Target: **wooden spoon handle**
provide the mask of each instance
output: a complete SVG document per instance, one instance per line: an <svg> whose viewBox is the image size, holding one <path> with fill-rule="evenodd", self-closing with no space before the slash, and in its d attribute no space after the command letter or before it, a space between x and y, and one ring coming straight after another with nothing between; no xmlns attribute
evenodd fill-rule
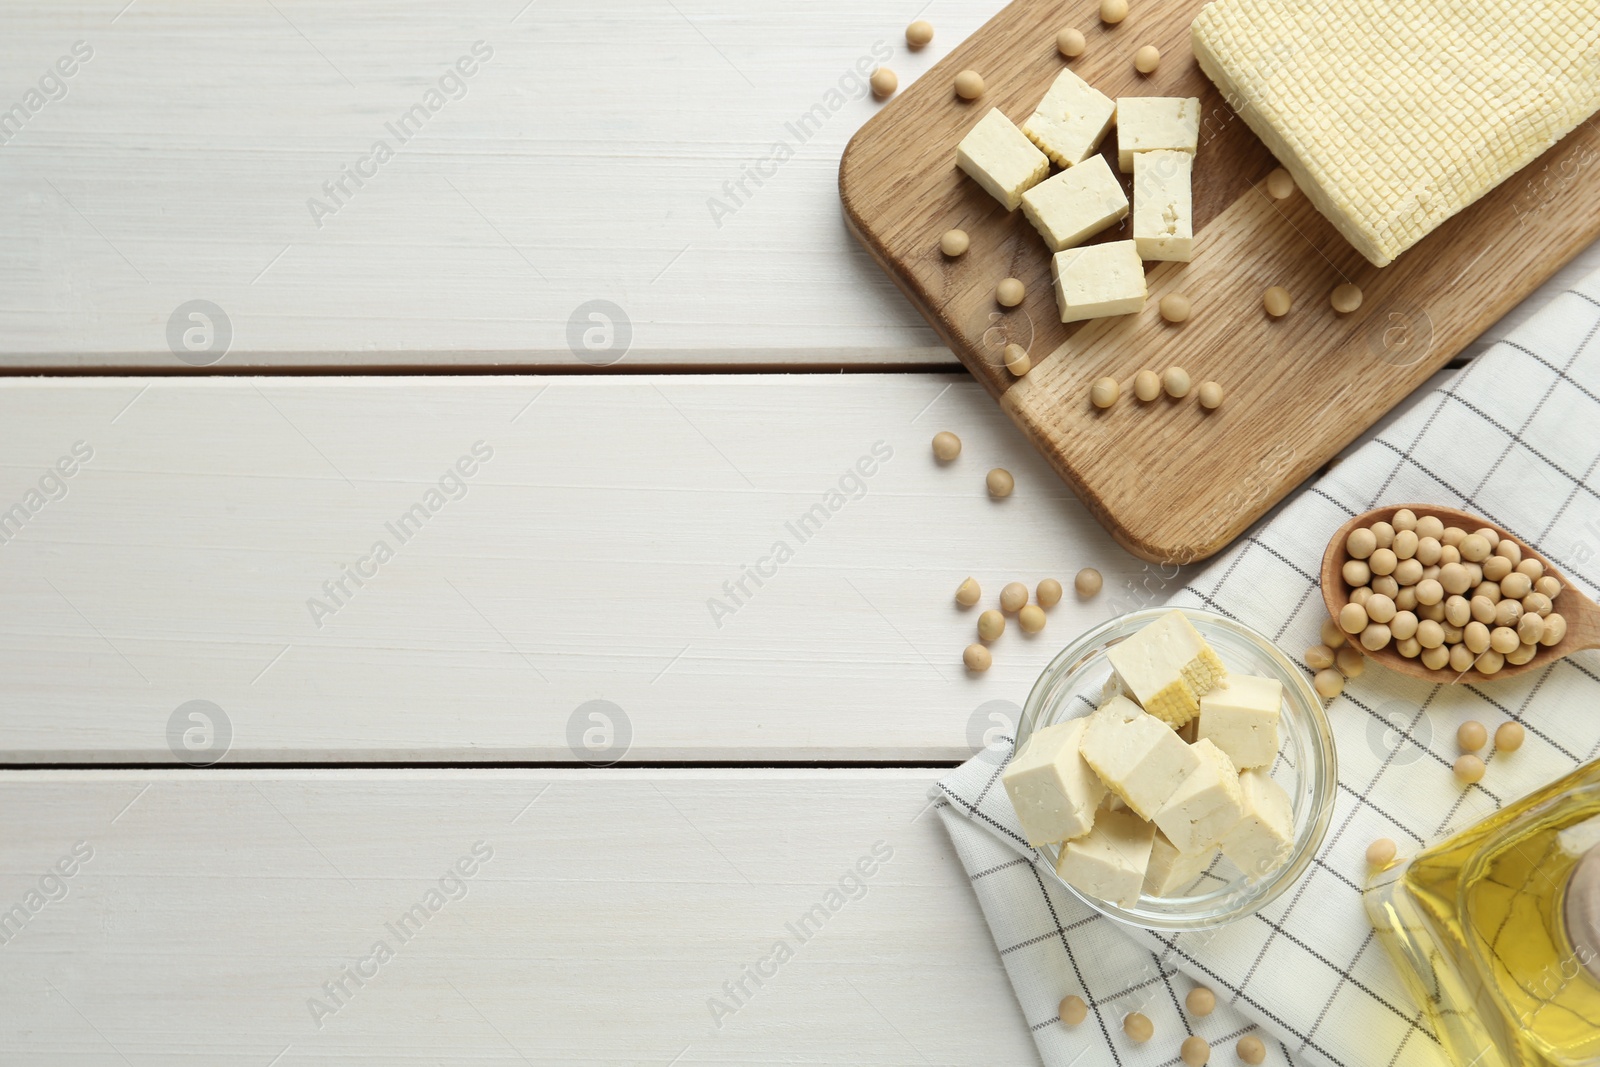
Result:
<svg viewBox="0 0 1600 1067"><path fill-rule="evenodd" d="M1600 606L1568 586L1556 601L1556 609L1568 622L1568 634L1561 643L1560 655L1565 656L1578 651L1600 649Z"/></svg>

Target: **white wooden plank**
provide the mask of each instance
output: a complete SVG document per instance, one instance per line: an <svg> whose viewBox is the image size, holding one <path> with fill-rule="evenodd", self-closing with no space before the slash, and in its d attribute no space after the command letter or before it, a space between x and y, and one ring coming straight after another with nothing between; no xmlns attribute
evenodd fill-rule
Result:
<svg viewBox="0 0 1600 1067"><path fill-rule="evenodd" d="M924 796L932 771L612 771L41 772L0 774L0 909L27 903L30 891L56 896L24 921L13 919L0 946L0 1059L9 1065L187 1064L292 1067L338 1061L365 1064L1037 1064L1036 1056L968 882ZM708 1001L782 940L793 956L716 1026ZM471 877L446 882L436 910L403 941L390 929L462 858L477 859ZM842 882L849 895L803 942L788 928ZM360 964L370 976L335 1003L322 987ZM91 855L66 879L40 881L76 848ZM393 958L362 964L382 940ZM864 856L872 875L849 877Z"/></svg>
<svg viewBox="0 0 1600 1067"><path fill-rule="evenodd" d="M0 717L0 755L15 761L173 761L168 724L189 700L213 701L231 723L231 759L573 760L593 699L613 702L628 720L632 760L959 760L992 723L988 701L1022 702L1037 672L1065 642L1094 622L1159 599L1174 577L1120 549L964 375L874 375L363 379L5 380L0 386L0 518L81 440L94 456L0 548L0 681L8 714ZM987 675L969 676L959 662L977 615L953 605L955 586L973 574L992 603L1006 580L1070 579L1084 565L1103 571L1108 591L1086 603L1069 594L1042 635L1004 634ZM477 444L494 455L405 542L390 528ZM383 540L395 555L337 601L323 589ZM966 450L949 468L934 463L927 442L938 429L958 431ZM996 464L1015 472L1017 492L1001 503L987 498L982 476ZM776 573L733 603L724 587L758 564ZM840 508L802 539L791 526L832 494ZM777 566L775 542L794 554Z"/></svg>
<svg viewBox="0 0 1600 1067"><path fill-rule="evenodd" d="M423 2L419 0L360 0L334 8L302 1L197 7L172 0L77 2L32 9L11 5L0 13L0 66L11 72L0 108L22 98L80 40L93 54L6 143L0 190L14 207L0 227L0 334L10 363L178 366L166 343L168 317L183 302L206 298L224 309L234 329L229 363L577 363L567 344L569 316L587 300L609 299L627 311L633 361L955 361L844 230L836 193L836 164L846 140L877 108L862 79L885 55L908 81L988 17L992 4L961 0L941 4L938 42L915 56L904 48L903 29L923 0L867 7L849 2L719 4L711 0ZM465 55L476 72L416 130L394 124ZM341 177L382 139L394 153L359 187ZM800 138L788 128L816 105L822 118ZM757 185L745 174L756 163L772 174ZM345 180L342 206L322 185ZM313 215L313 197L337 212Z"/></svg>
<svg viewBox="0 0 1600 1067"><path fill-rule="evenodd" d="M626 315L630 364L768 364L953 363L953 358L844 230L836 195L836 164L846 140L879 105L861 94L858 73L883 57L908 82L991 15L993 3L946 0L926 11L939 30L933 46L911 54L900 34L924 0L718 3L713 0L502 0L444 5L408 0L191 6L172 0L76 0L0 9L0 113L40 90L37 112L0 127L0 191L12 208L0 222L0 358L9 367L182 368L167 332L179 308L202 299L222 310L232 339L218 366L583 366L569 339L569 322L588 301L609 300ZM465 55L476 72L404 142L387 129ZM340 171L369 157L379 139L395 153L357 186ZM601 363L621 354L602 328L590 340L612 347L585 357ZM56 81L55 62L65 55L74 74ZM816 106L815 131L791 131ZM322 185L343 180L337 202ZM313 215L313 198L338 212ZM188 361L212 359L209 342Z"/></svg>

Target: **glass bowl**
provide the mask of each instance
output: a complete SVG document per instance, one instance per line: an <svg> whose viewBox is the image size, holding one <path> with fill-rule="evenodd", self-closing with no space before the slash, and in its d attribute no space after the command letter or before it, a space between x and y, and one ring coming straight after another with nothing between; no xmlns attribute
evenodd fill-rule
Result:
<svg viewBox="0 0 1600 1067"><path fill-rule="evenodd" d="M1188 931L1218 927L1254 913L1291 886L1310 864L1325 835L1331 819L1337 779L1334 743L1322 705L1300 668L1263 635L1224 616L1192 609L1180 609L1231 671L1274 679L1282 684L1284 696L1279 755L1269 772L1292 799L1295 841L1284 865L1253 881L1220 856L1184 897L1141 897L1135 906L1125 907L1085 895L1056 876L1057 845L1041 845L1037 851L1049 861L1049 875L1099 913L1125 923L1149 929ZM1019 751L1036 730L1092 713L1101 702L1101 694L1112 673L1107 650L1174 609L1162 607L1125 614L1087 632L1056 656L1033 687L1018 723L1016 743Z"/></svg>

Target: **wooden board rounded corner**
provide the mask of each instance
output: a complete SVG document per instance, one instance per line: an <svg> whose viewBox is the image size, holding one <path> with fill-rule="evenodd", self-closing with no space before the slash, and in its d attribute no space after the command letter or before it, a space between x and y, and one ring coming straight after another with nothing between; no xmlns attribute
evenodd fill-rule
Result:
<svg viewBox="0 0 1600 1067"><path fill-rule="evenodd" d="M1263 190L1275 160L1194 63L1187 29L1202 0L1146 0L1121 28L1100 25L1089 2L1016 0L883 107L851 140L840 162L840 195L848 228L1112 536L1132 553L1151 562L1197 562L1218 553L1600 234L1600 205L1600 123L1592 118L1521 173L1452 218L1387 267L1374 267L1298 192L1279 202ZM1187 95L1202 99L1201 142L1195 170L1195 256L1189 264L1147 264L1148 305L1137 315L1064 325L1057 320L1046 247L1018 212L1007 213L954 166L954 147L966 129L993 105L1019 124L1060 69L1071 69L1109 95ZM1216 379L1229 394L1219 411L1202 415L1195 403L1139 405L1130 394L1135 372L1184 365L1196 383ZM1020 277L1029 289L1021 309L1034 369L1020 382L1007 373L998 350L1011 335L992 288L1006 276ZM1118 379L1124 395L1108 417L1090 413L1088 386L1101 375ZM1195 315L1181 327L1163 323L1155 309L1160 296L1179 290L1192 299ZM1091 38L1089 51L1069 62L1054 52L1054 29L1075 24ZM989 84L981 101L959 101L950 87L955 71L978 68ZM1328 304L1330 290L1347 280L1363 288L1366 299L1355 314L1337 315ZM939 255L938 235L954 224L968 230L973 246L956 261ZM1291 289L1295 307L1281 320L1264 315L1262 293L1272 284ZM1166 56L1149 79L1131 72L1132 49L1155 42ZM1090 240L1127 239L1115 230Z"/></svg>

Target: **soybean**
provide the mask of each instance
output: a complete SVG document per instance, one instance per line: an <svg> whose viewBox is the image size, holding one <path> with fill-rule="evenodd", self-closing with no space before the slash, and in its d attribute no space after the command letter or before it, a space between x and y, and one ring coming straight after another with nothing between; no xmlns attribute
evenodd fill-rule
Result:
<svg viewBox="0 0 1600 1067"><path fill-rule="evenodd" d="M1281 318L1290 311L1292 304L1292 299L1288 290L1280 286L1272 286L1267 289L1263 296L1263 305L1268 315L1274 318Z"/></svg>
<svg viewBox="0 0 1600 1067"><path fill-rule="evenodd" d="M999 599L1002 611L1009 613L1016 613L1028 602L1029 592L1026 586L1019 582L1012 582L1007 584L1002 588Z"/></svg>
<svg viewBox="0 0 1600 1067"><path fill-rule="evenodd" d="M1112 377L1103 377L1096 380L1091 387L1091 400L1095 407L1103 409L1111 407L1120 398L1120 384Z"/></svg>

